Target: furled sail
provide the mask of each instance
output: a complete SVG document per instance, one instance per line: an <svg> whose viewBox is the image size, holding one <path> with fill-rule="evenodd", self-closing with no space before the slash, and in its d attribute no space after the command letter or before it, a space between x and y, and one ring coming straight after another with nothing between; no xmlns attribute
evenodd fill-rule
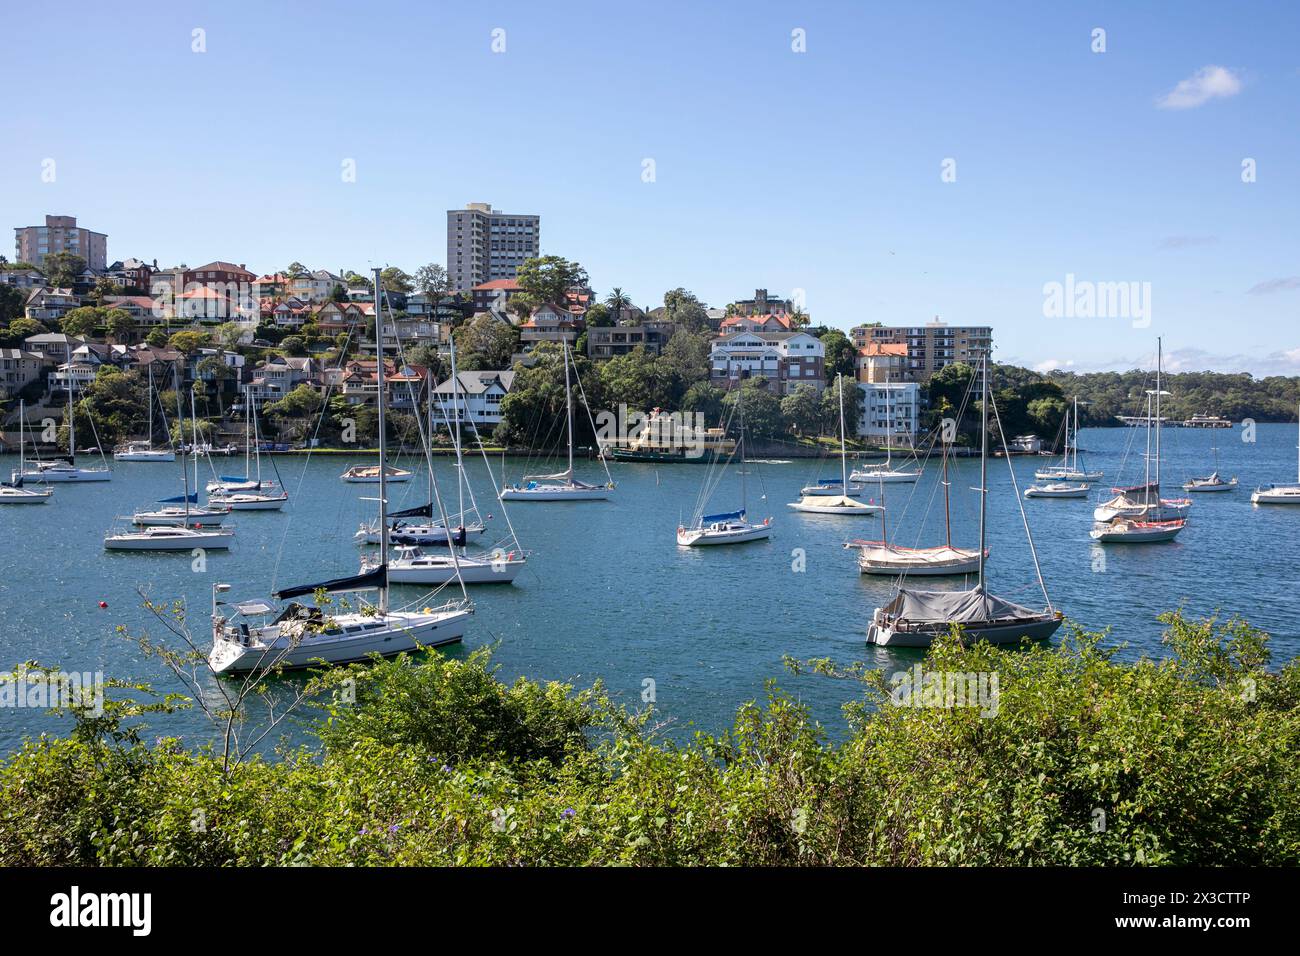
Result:
<svg viewBox="0 0 1300 956"><path fill-rule="evenodd" d="M380 588L386 584L386 565L381 565L366 573L283 589L274 593L276 598L282 600L298 596L309 595L321 590L333 593Z"/></svg>

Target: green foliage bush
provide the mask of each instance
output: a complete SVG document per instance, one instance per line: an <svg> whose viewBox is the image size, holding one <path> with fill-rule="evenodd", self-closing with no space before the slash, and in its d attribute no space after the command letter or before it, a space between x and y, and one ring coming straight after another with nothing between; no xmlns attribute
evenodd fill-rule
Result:
<svg viewBox="0 0 1300 956"><path fill-rule="evenodd" d="M0 863L13 865L516 864L757 865L1293 865L1300 860L1300 670L1294 662L1269 672L1264 635L1240 622L1188 621L1167 615L1168 657L1122 664L1092 636L1074 632L1055 646L1009 651L945 640L930 650L922 666L931 671L997 672L1000 692L994 717L972 708L913 708L893 704L889 679L877 671L838 671L823 662L794 666L798 680L819 679L810 670L861 681L844 740L833 741L796 700L771 687L766 703L741 706L731 731L678 744L656 738L647 718L613 707L599 686L578 694L564 684L498 683L482 653L465 661L400 659L346 672L357 684L354 704L340 696L321 706L320 747L234 764L226 776L212 750L186 750L173 738L146 745L119 702L97 724L82 721L70 736L32 739L0 766Z"/></svg>

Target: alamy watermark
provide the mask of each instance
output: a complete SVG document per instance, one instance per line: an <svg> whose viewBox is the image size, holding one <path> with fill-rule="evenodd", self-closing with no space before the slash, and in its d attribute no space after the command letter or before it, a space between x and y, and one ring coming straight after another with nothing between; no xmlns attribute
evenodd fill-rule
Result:
<svg viewBox="0 0 1300 956"><path fill-rule="evenodd" d="M23 666L7 674L0 674L0 708L16 708L76 710L98 717L104 713L104 678L102 672L77 672L45 671Z"/></svg>
<svg viewBox="0 0 1300 956"><path fill-rule="evenodd" d="M617 448L648 453L678 455L690 459L701 458L708 449L710 438L720 437L710 433L705 415L701 412L660 412L657 408L648 414L620 403L617 413L603 409L595 415L596 436L600 449Z"/></svg>
<svg viewBox="0 0 1300 956"><path fill-rule="evenodd" d="M911 670L896 672L890 676L890 699L896 706L918 708L979 708L980 716L987 718L995 717L999 710L999 680L997 672L962 672L925 670L919 662Z"/></svg>
<svg viewBox="0 0 1300 956"><path fill-rule="evenodd" d="M1131 320L1133 328L1148 328L1151 323L1151 283L1134 281L1095 282L1090 280L1077 280L1073 273L1067 273L1064 282L1050 281L1043 285L1043 315L1048 318L1106 318Z"/></svg>

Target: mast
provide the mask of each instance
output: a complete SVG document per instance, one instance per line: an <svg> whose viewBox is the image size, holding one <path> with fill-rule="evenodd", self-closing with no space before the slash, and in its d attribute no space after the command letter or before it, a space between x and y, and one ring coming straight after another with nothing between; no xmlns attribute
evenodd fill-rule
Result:
<svg viewBox="0 0 1300 956"><path fill-rule="evenodd" d="M948 460L950 452L949 442L943 441L942 460L942 482L944 490L945 540L945 545L951 549L950 497L950 483L948 475ZM942 429L940 436L942 442Z"/></svg>
<svg viewBox="0 0 1300 956"><path fill-rule="evenodd" d="M742 515L747 511L746 478L744 439L745 432L744 427L743 397L744 381L743 376L740 381L738 394L739 428L740 473L741 479Z"/></svg>
<svg viewBox="0 0 1300 956"><path fill-rule="evenodd" d="M386 569L388 557L388 535L386 505L387 484L386 461L385 391L383 346L384 324L382 303L383 297L380 268L373 268L376 320L377 364L377 417L379 437L379 491L378 498L379 566ZM388 610L388 593L386 572L379 590L379 610L386 614Z"/></svg>
<svg viewBox="0 0 1300 956"><path fill-rule="evenodd" d="M19 452L20 456L18 472L18 477L16 485L20 486L23 480L25 469L25 401L20 398L20 433Z"/></svg>
<svg viewBox="0 0 1300 956"><path fill-rule="evenodd" d="M1162 345L1162 339L1158 336L1157 376L1156 381L1155 404L1155 482L1158 491L1160 483L1161 450L1160 446L1161 434L1161 403Z"/></svg>
<svg viewBox="0 0 1300 956"><path fill-rule="evenodd" d="M195 462L196 485L197 483L198 441L197 422L195 408L195 402L193 390L191 389L190 397L191 401L191 428L193 449L191 454ZM190 514L190 500L188 471L183 452L181 458L184 489L184 503L185 515L184 524L188 529Z"/></svg>
<svg viewBox="0 0 1300 956"><path fill-rule="evenodd" d="M839 406L842 476L841 485L843 494L847 497L849 489L848 485L846 451L845 444L845 427L843 393L843 374L837 374L839 390Z"/></svg>
<svg viewBox="0 0 1300 956"><path fill-rule="evenodd" d="M73 391L75 384L75 380L72 376L72 370L69 368L68 393L69 438L69 464L75 464L75 411L73 401Z"/></svg>
<svg viewBox="0 0 1300 956"><path fill-rule="evenodd" d="M571 484L573 480L573 412L568 359L568 346L567 341L562 341L562 350L564 362L566 401L566 413L568 448L568 479Z"/></svg>
<svg viewBox="0 0 1300 956"><path fill-rule="evenodd" d="M1079 435L1078 412L1078 398L1076 394L1073 399L1074 426L1073 439L1073 471L1078 472L1078 441ZM1067 434L1067 441L1069 440Z"/></svg>
<svg viewBox="0 0 1300 956"><path fill-rule="evenodd" d="M152 448L153 430L152 422L153 420L152 412L154 396L152 378L152 362L147 366L148 382L148 424L147 441L150 448Z"/></svg>
<svg viewBox="0 0 1300 956"><path fill-rule="evenodd" d="M1152 393L1148 389L1147 394L1146 421L1146 447L1143 497L1145 502L1148 497L1148 490L1151 479L1151 459L1152 441L1151 437L1152 417Z"/></svg>
<svg viewBox="0 0 1300 956"><path fill-rule="evenodd" d="M988 384L987 351L982 355L981 370L981 445L979 533L978 554L978 591L983 592L985 588L985 556L987 493L988 410Z"/></svg>
<svg viewBox="0 0 1300 956"><path fill-rule="evenodd" d="M454 342L450 342L449 346L453 389L453 402L455 427L454 444L458 477L458 518L460 527L465 528L464 487L464 474L461 441L460 417L461 412L458 388L458 378ZM570 473L572 470L572 448L570 444ZM448 531L450 540L450 529Z"/></svg>
<svg viewBox="0 0 1300 956"><path fill-rule="evenodd" d="M246 430L245 443L245 481L250 477L251 467L250 450L251 418L251 384L245 387L246 396L245 403Z"/></svg>

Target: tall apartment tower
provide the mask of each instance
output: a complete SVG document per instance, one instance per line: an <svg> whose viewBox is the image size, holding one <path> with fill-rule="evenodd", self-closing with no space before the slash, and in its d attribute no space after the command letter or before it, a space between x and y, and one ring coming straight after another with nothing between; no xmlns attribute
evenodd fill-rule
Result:
<svg viewBox="0 0 1300 956"><path fill-rule="evenodd" d="M509 214L493 210L489 203L470 203L462 210L447 210L447 269L455 291L468 292L476 285L493 280L515 278L523 261L539 255L540 216Z"/></svg>
<svg viewBox="0 0 1300 956"><path fill-rule="evenodd" d="M17 261L30 263L35 266L42 266L45 256L53 253L64 252L76 255L84 259L88 267L97 272L105 272L107 265L106 249L107 235L76 226L76 217L46 215L44 226L15 227L15 249Z"/></svg>
<svg viewBox="0 0 1300 956"><path fill-rule="evenodd" d="M925 383L937 371L956 362L977 366L982 355L992 351L992 328L984 326L948 326L937 318L923 326L898 326L866 325L853 328L849 335L857 349L887 345L906 346L906 360L903 368L908 380Z"/></svg>

